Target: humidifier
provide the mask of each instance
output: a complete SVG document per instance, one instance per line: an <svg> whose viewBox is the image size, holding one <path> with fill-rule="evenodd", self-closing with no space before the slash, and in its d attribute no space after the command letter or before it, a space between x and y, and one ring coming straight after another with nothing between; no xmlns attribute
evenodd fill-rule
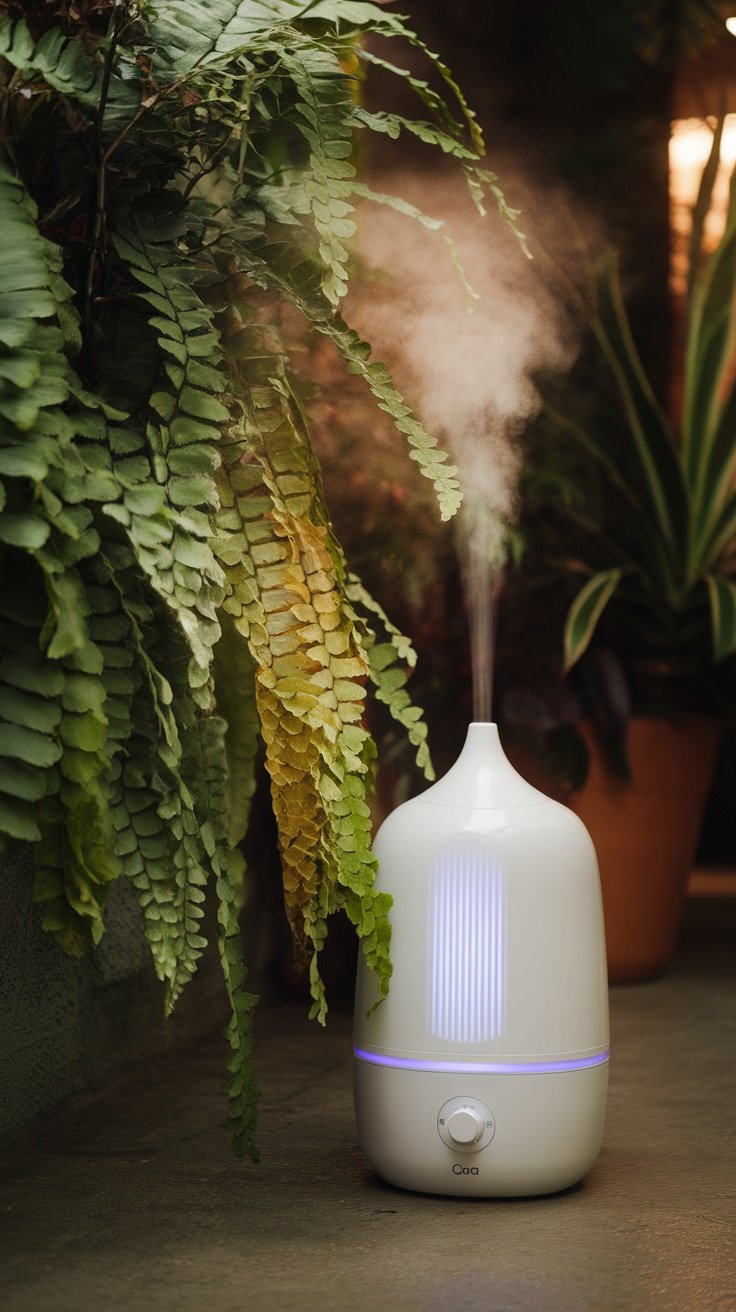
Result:
<svg viewBox="0 0 736 1312"><path fill-rule="evenodd" d="M602 1141L608 1070L608 1012L604 933L598 870L593 845L583 824L571 811L529 785L505 758L494 723L473 723L458 761L437 784L395 810L383 823L374 842L379 864L377 887L392 894L392 976L388 997L379 1003L374 976L361 961L358 974L354 1034L354 1088L359 1142L372 1165L386 1181L406 1189L443 1194L502 1196L542 1194L565 1189L581 1179L595 1161Z"/></svg>

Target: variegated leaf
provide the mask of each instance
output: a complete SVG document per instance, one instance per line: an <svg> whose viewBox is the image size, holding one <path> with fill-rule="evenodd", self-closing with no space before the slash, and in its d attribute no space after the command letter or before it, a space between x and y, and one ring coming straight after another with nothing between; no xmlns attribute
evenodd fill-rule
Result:
<svg viewBox="0 0 736 1312"><path fill-rule="evenodd" d="M564 635L564 666L567 671L579 660L590 643L601 615L617 588L623 573L622 569L616 568L599 572L587 581L574 600L567 614Z"/></svg>

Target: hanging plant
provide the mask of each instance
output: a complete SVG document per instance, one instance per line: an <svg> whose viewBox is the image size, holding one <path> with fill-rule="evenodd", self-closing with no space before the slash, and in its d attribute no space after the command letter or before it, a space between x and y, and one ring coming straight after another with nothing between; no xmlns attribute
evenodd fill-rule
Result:
<svg viewBox="0 0 736 1312"><path fill-rule="evenodd" d="M327 336L406 438L447 519L461 503L457 472L337 309L347 288L354 195L372 195L356 178L354 146L358 132L411 133L459 160L479 209L489 191L503 209L494 176L482 169L480 132L449 72L399 18L374 4L319 0L161 0L155 5L118 0L72 4L7 5L0 31L0 225L5 238L0 280L0 832L33 845L43 924L73 954L100 940L110 882L124 876L133 882L168 1010L198 966L206 886L216 895L219 953L230 1003L229 1122L236 1149L253 1155L256 1093L251 1064L252 995L248 993L237 920L244 863L237 847L246 832L259 733L263 738L278 829L287 912L298 948L309 967L314 1016L323 1021L326 1009L318 962L329 914L344 907L385 995L390 977L388 897L374 893L368 796L376 751L364 723L367 688L385 702L414 745L418 766L431 778L425 723L404 688L413 650L350 571L332 531L306 421L291 381L288 336L279 330L279 306L295 306L313 331ZM356 78L375 63L407 82L423 106L421 122L365 110L356 95ZM422 53L443 93L362 45L366 33L413 46Z"/></svg>

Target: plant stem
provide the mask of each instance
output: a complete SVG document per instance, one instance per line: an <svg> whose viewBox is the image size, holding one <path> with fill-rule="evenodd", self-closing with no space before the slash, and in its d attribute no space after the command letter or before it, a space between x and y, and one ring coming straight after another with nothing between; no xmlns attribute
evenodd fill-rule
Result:
<svg viewBox="0 0 736 1312"><path fill-rule="evenodd" d="M116 7L111 18L109 33L109 44L106 55L100 97L95 126L95 136L97 152L97 161L94 217L91 238L91 249L88 264L84 298L85 318L89 324L91 317L91 305L95 276L100 258L103 239L105 208L106 178L106 154L104 150L103 129L105 110L108 98L111 78L123 17L122 9Z"/></svg>

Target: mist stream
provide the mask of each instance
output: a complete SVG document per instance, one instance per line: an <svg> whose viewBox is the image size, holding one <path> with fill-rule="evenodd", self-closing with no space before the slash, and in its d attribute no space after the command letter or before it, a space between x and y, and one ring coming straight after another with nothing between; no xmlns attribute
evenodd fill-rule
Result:
<svg viewBox="0 0 736 1312"><path fill-rule="evenodd" d="M459 198L455 181L436 174L428 188L426 175L392 177L380 190L397 191L440 215L451 231L478 297L471 308L465 288L435 234L425 232L390 210L373 210L359 225L359 245L365 263L390 275L390 282L370 285L353 300L351 320L374 345L376 359L385 359L430 432L435 433L456 464L465 501L456 520L456 542L466 602L473 676L473 719L490 722L493 706L494 620L506 549L506 529L516 518L521 433L542 405L535 379L540 371L565 369L576 353L568 328L537 273L500 221L480 221Z"/></svg>
<svg viewBox="0 0 736 1312"><path fill-rule="evenodd" d="M493 535L488 532L488 524L483 522L485 517L475 516L475 532L468 537L463 531L458 531L458 551L467 614L472 676L473 722L488 722L492 721L496 605L501 579L501 567L494 550Z"/></svg>

